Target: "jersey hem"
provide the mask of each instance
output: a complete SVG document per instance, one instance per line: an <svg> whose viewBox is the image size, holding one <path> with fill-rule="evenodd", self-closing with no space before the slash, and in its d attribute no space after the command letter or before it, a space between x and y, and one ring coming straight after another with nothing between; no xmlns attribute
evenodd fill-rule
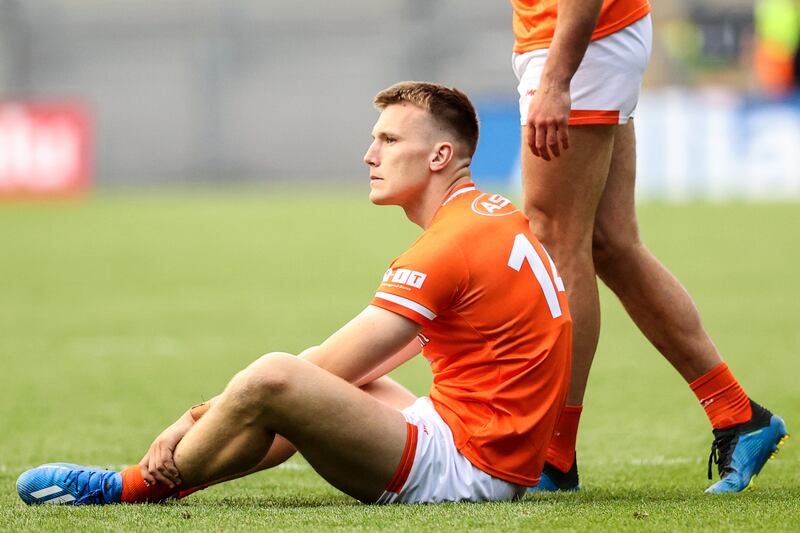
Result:
<svg viewBox="0 0 800 533"><path fill-rule="evenodd" d="M647 4L634 11L624 18L618 21L595 30L591 37L591 41L595 41L608 36L624 28L646 16L651 12L650 5ZM516 40L513 49L513 53L524 53L549 47L552 42L553 36L543 39L538 39L522 43Z"/></svg>
<svg viewBox="0 0 800 533"><path fill-rule="evenodd" d="M514 474L498 470L479 460L478 457L472 454L472 450L465 446L461 447L457 445L456 446L460 453L466 458L476 467L482 471L494 477L508 482L527 487L534 487L538 485L541 476L529 477Z"/></svg>
<svg viewBox="0 0 800 533"><path fill-rule="evenodd" d="M478 454L469 445L469 440L460 445L455 438L455 433L450 423L448 423L448 418L444 416L438 406L439 402L437 401L429 394L429 398L434 408L442 420L450 429L453 434L454 439L454 443L459 452L474 466L480 470L494 477L508 482L527 487L533 487L537 485L539 481L539 476L528 477L500 470L481 460ZM457 419L458 417L454 412L453 414ZM533 462L533 457L530 461Z"/></svg>

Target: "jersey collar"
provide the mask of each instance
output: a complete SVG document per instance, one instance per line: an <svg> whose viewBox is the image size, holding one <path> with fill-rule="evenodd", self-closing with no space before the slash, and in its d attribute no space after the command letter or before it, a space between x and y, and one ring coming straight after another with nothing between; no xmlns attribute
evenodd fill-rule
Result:
<svg viewBox="0 0 800 533"><path fill-rule="evenodd" d="M459 196L465 193L470 192L476 190L476 185L472 182L468 182L458 187L452 191L442 204L442 206L447 205L450 201Z"/></svg>

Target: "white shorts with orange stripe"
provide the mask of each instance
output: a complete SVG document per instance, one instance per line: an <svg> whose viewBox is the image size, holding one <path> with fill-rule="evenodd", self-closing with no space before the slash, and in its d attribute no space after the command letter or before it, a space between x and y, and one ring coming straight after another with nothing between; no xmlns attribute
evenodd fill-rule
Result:
<svg viewBox="0 0 800 533"><path fill-rule="evenodd" d="M408 423L409 430L405 453L395 476L376 503L431 503L465 501L476 502L514 500L525 494L525 488L487 474L470 463L456 448L451 430L439 415L427 397L423 397L402 411Z"/></svg>
<svg viewBox="0 0 800 533"><path fill-rule="evenodd" d="M570 89L572 104L569 121L569 125L602 124L624 124L631 118L638 102L642 78L651 53L652 41L652 18L648 15L612 34L590 43L582 61L571 82ZM529 103L538 87L549 49L539 49L524 53L515 53L512 58L513 68L518 80L519 104L522 125L526 125Z"/></svg>

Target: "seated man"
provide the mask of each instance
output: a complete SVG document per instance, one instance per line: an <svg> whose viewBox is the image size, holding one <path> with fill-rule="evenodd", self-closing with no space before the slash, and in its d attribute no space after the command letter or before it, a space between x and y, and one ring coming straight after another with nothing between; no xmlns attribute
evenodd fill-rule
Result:
<svg viewBox="0 0 800 533"><path fill-rule="evenodd" d="M414 244L391 264L369 306L325 341L297 357L281 353L267 353L235 376L219 396L190 410L155 440L140 463L118 473L58 462L26 471L17 481L18 494L26 503L99 504L160 501L278 464L297 449L320 475L340 490L366 503L512 500L537 484L558 413L564 405L570 371L571 324L565 291L551 258L530 232L528 219L504 197L480 192L470 180L470 162L478 141L478 120L469 98L457 90L426 83L404 82L380 92L374 102L380 113L364 160L370 171L370 200L377 205L400 205L409 219L425 230ZM407 391L382 376L420 351L431 364L434 380L429 396L409 401Z"/></svg>

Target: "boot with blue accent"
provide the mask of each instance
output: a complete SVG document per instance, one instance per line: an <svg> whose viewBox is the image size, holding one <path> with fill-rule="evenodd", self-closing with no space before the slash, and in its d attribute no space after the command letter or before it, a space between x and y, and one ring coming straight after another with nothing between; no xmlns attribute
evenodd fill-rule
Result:
<svg viewBox="0 0 800 533"><path fill-rule="evenodd" d="M708 464L708 478L712 480L712 463L717 464L720 480L706 489L705 493L735 493L753 487L753 481L768 460L774 458L780 447L789 437L784 420L750 399L752 416L749 421L729 428L713 431L714 437Z"/></svg>
<svg viewBox="0 0 800 533"><path fill-rule="evenodd" d="M121 502L122 478L118 472L66 463L50 463L24 472L17 480L17 490L21 499L28 505L47 504L74 505L101 505Z"/></svg>
<svg viewBox="0 0 800 533"><path fill-rule="evenodd" d="M571 492L580 490L578 471L577 468L577 459L575 458L570 468L567 472L563 472L546 461L538 484L534 487L529 488L529 492L553 492L562 491Z"/></svg>

